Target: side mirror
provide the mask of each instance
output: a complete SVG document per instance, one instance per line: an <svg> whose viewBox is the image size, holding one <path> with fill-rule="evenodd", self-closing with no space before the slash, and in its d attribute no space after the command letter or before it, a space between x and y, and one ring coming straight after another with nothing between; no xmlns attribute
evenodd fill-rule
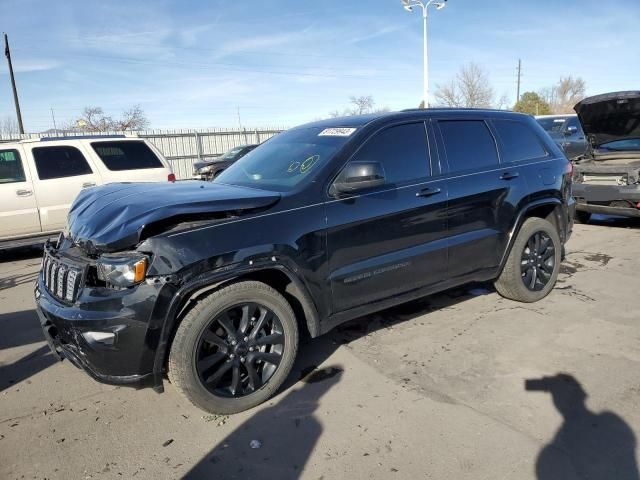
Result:
<svg viewBox="0 0 640 480"><path fill-rule="evenodd" d="M332 187L333 191L338 193L347 194L383 185L385 182L385 175L383 167L379 162L350 162L344 169L335 181Z"/></svg>
<svg viewBox="0 0 640 480"><path fill-rule="evenodd" d="M578 131L577 127L573 126L568 126L564 133L565 136L571 136L574 134Z"/></svg>

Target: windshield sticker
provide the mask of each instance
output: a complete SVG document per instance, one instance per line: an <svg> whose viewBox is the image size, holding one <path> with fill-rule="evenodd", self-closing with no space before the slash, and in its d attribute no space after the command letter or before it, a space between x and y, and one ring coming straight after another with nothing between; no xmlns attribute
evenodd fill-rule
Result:
<svg viewBox="0 0 640 480"><path fill-rule="evenodd" d="M300 165L300 171L301 173L305 173L309 170L317 163L320 158L320 156L318 155L314 155L309 157Z"/></svg>
<svg viewBox="0 0 640 480"><path fill-rule="evenodd" d="M300 162L296 161L295 161L291 163L287 170L287 172L291 173L292 172L296 170L300 165Z"/></svg>
<svg viewBox="0 0 640 480"><path fill-rule="evenodd" d="M332 136L347 137L351 135L352 133L356 131L356 128L327 128L320 132L318 136Z"/></svg>

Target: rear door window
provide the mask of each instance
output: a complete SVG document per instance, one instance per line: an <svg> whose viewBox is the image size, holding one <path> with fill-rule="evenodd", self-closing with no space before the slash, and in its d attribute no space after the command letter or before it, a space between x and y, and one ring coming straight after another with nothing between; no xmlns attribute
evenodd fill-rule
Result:
<svg viewBox="0 0 640 480"><path fill-rule="evenodd" d="M94 142L90 144L104 164L106 168L112 171L133 170L155 168L161 168L165 167L145 142L141 141L108 141L104 142Z"/></svg>
<svg viewBox="0 0 640 480"><path fill-rule="evenodd" d="M518 121L508 120L493 120L492 122L500 139L503 153L502 162L512 162L543 157L548 154L536 134L525 124Z"/></svg>
<svg viewBox="0 0 640 480"><path fill-rule="evenodd" d="M430 176L430 166L428 154L428 146L424 122L419 122L391 127L377 133L364 144L350 161L373 162L382 163L385 173L386 184L397 184Z"/></svg>
<svg viewBox="0 0 640 480"><path fill-rule="evenodd" d="M17 150L13 149L8 150L0 150L0 184L22 182L26 181L26 177L20 156Z"/></svg>
<svg viewBox="0 0 640 480"><path fill-rule="evenodd" d="M442 137L448 161L450 172L457 172L497 166L499 162L494 137L483 120L440 120L438 123Z"/></svg>
<svg viewBox="0 0 640 480"><path fill-rule="evenodd" d="M40 180L44 180L92 174L93 172L82 153L77 148L70 146L49 146L47 147L37 147L32 150L38 176Z"/></svg>

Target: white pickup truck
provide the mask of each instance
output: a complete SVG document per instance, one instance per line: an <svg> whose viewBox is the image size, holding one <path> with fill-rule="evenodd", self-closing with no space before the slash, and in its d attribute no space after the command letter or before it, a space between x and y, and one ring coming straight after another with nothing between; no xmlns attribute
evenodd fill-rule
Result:
<svg viewBox="0 0 640 480"><path fill-rule="evenodd" d="M0 143L0 249L37 243L55 236L65 228L68 212L72 202L82 189L113 182L143 182L176 181L169 164L155 146L142 138L123 136L90 136L45 138L8 143Z"/></svg>

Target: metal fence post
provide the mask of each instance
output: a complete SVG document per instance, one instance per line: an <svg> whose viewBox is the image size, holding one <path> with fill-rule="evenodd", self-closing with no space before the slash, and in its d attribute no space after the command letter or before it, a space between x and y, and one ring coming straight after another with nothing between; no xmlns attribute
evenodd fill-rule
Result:
<svg viewBox="0 0 640 480"><path fill-rule="evenodd" d="M200 161L202 156L202 145L200 139L199 133L196 131L194 131L194 135L195 139L196 147L197 160Z"/></svg>

